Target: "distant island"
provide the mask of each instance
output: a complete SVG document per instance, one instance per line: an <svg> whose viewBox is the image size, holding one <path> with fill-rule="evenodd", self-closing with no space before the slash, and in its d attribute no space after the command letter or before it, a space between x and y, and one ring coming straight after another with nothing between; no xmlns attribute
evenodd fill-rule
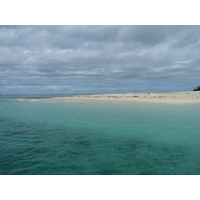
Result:
<svg viewBox="0 0 200 200"><path fill-rule="evenodd" d="M0 94L1 97L3 94Z"/></svg>

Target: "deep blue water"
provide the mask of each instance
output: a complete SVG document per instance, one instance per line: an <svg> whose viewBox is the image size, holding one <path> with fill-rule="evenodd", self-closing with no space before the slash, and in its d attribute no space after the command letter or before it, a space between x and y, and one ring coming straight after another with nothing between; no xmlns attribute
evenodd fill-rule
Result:
<svg viewBox="0 0 200 200"><path fill-rule="evenodd" d="M199 121L200 117L200 105L192 105L159 104L137 103L114 103L70 102L69 101L63 102L37 101L41 98L52 97L56 95L13 95L13 96L0 96L0 175L10 174L37 175L54 174L69 175L116 175L120 174L129 175L150 175L193 174L197 175L200 174L200 125ZM25 101L30 98L36 98L35 101Z"/></svg>

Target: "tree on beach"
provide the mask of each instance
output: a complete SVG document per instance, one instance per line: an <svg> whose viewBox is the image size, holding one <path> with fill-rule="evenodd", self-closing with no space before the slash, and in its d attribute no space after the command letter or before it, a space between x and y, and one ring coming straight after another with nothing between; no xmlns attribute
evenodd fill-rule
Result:
<svg viewBox="0 0 200 200"><path fill-rule="evenodd" d="M199 86L195 86L197 87L192 91L200 91L200 85Z"/></svg>

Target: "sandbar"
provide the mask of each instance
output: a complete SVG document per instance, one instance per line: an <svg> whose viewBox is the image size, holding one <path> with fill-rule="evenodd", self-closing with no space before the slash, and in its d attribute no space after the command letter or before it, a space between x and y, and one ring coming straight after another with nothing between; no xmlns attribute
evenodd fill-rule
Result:
<svg viewBox="0 0 200 200"><path fill-rule="evenodd" d="M160 93L130 93L110 94L105 94L85 95L80 95L72 96L60 97L52 98L52 99L60 101L65 100L74 101L95 100L93 101L101 100L124 101L141 102L160 103L168 103L183 104L200 103L200 91L185 91L184 92L180 92Z"/></svg>

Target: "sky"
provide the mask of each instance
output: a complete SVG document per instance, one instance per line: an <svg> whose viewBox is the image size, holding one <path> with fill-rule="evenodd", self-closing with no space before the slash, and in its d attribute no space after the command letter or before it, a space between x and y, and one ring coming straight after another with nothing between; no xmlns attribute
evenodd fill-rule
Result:
<svg viewBox="0 0 200 200"><path fill-rule="evenodd" d="M2 25L0 28L0 93L7 94L87 94L141 92L164 92L191 91L198 85L200 85L200 26L154 25L95 25L78 25L32 26L6 26Z"/></svg>

